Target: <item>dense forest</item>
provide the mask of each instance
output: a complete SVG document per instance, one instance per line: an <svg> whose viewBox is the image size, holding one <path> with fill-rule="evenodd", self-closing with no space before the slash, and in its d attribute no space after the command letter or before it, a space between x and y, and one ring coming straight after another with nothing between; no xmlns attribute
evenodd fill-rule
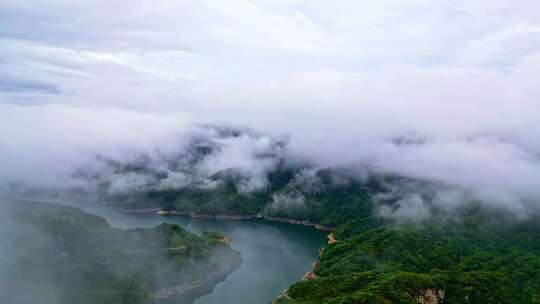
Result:
<svg viewBox="0 0 540 304"><path fill-rule="evenodd" d="M310 279L299 282L290 287L287 294L278 299L277 303L481 303L540 303L540 245L538 224L534 222L518 224L499 222L486 222L472 215L463 221L443 224L428 224L409 226L381 225L369 219L350 221L338 227L334 232L336 242L325 247Z"/></svg>

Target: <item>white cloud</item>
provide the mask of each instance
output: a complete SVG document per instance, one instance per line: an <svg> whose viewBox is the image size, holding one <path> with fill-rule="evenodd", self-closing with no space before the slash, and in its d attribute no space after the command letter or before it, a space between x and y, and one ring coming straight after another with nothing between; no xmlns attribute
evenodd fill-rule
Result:
<svg viewBox="0 0 540 304"><path fill-rule="evenodd" d="M297 210L305 208L305 197L299 192L290 192L288 193L281 193L273 194L271 203L267 207L268 211L272 211Z"/></svg>
<svg viewBox="0 0 540 304"><path fill-rule="evenodd" d="M431 213L427 205L419 194L415 193L412 193L397 201L395 205L395 209L392 207L384 205L380 207L378 211L380 216L385 217L392 217L396 218L400 220L422 220L430 217Z"/></svg>
<svg viewBox="0 0 540 304"><path fill-rule="evenodd" d="M540 88L536 82L540 77L540 3L536 1L483 0L471 1L319 1L164 1L94 1L62 2L41 0L27 6L19 1L3 1L0 5L1 28L0 69L0 109L1 180L26 178L33 181L68 171L81 157L102 151L124 151L126 146L144 149L163 142L156 139L185 130L185 121L247 125L271 134L290 134L292 152L305 155L325 165L365 161L405 174L472 188L479 193L487 189L496 189L500 196L520 201L538 198L540 138ZM239 139L224 143L225 151L206 166L209 171L232 166L240 168L255 177L249 187L264 185L264 174L272 164L253 160L252 156L265 142ZM397 147L387 143L393 138L415 133L428 139L425 145Z"/></svg>

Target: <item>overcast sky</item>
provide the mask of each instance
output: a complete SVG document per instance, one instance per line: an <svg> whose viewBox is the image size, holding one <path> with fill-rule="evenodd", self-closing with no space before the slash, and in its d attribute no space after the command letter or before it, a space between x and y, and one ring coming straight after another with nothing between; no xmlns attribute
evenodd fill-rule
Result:
<svg viewBox="0 0 540 304"><path fill-rule="evenodd" d="M522 201L540 198L540 1L460 0L294 1L285 0L265 1L46 1L2 0L0 4L0 150L1 181L13 179L39 180L56 174L59 167L66 171L84 155L116 149L120 146L157 146L168 136L196 122L249 126L265 133L291 136L291 148L324 164L338 164L365 161L405 174L496 192L505 200ZM424 144L397 146L390 141L400 135L421 139Z"/></svg>

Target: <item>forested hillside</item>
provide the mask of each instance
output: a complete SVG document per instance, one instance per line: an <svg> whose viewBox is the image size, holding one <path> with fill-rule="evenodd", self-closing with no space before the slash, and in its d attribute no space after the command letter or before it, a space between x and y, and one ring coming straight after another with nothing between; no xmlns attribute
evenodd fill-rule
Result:
<svg viewBox="0 0 540 304"><path fill-rule="evenodd" d="M354 220L340 226L334 233L337 242L326 246L314 271L315 276L292 285L286 295L280 298L277 303L440 303L540 303L540 241L538 237L540 230L536 222L516 224L484 221L480 218L472 216L461 222L407 226L381 225L369 220Z"/></svg>
<svg viewBox="0 0 540 304"><path fill-rule="evenodd" d="M101 304L106 303L164 303L174 299L175 303L191 303L195 297L210 291L214 285L240 266L242 258L227 245L223 236L208 232L198 236L174 224L163 224L153 228L123 230L110 227L103 218L86 213L76 208L53 204L4 200L0 203L2 226L2 259L0 263L2 282L8 282L0 287L0 295L3 302L17 304L44 303L56 304L67 303Z"/></svg>

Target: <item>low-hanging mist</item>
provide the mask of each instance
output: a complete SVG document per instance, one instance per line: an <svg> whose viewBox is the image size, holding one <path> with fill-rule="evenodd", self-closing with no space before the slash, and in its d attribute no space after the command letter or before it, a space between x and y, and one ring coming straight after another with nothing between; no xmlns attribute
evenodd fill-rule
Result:
<svg viewBox="0 0 540 304"><path fill-rule="evenodd" d="M271 186L269 176L280 170L289 170L292 175L285 192L277 192L270 196L267 208L272 211L305 208L304 195L323 191L327 186L321 180L319 172L332 170L332 185L346 184L353 180L365 183L370 176L393 175L404 177L385 184L385 191L374 196L379 215L417 220L431 217L433 208L453 213L469 204L479 204L511 213L518 218L525 218L539 210L536 176L540 171L540 164L531 151L515 142L491 135L480 135L459 141L442 141L410 132L379 140L370 144L357 144L348 147L357 151L357 158L352 158L352 151L342 151L348 154L335 154L336 158L328 160L329 153L320 158L319 151L307 151L295 141L295 137L290 135L275 136L248 128L186 123L182 126L172 124L150 134L149 130L161 126L148 126L146 138L138 138L134 133L109 142L109 138L96 139L104 142L75 145L68 150L50 146L54 153L39 157L71 158L71 162L64 161L57 167L49 160L36 164L29 176L4 176L4 192L33 190L77 191L112 198L156 192L176 191L188 188L212 190L232 181L240 193L249 194L268 190ZM39 169L45 171L47 178L34 172ZM25 161L32 161L34 153L29 152ZM327 145L335 139L328 138L320 145ZM91 115L99 117L110 115L96 112ZM392 205L383 204L386 201L394 201ZM52 144L46 138L43 144ZM89 138L80 132L82 138Z"/></svg>
<svg viewBox="0 0 540 304"><path fill-rule="evenodd" d="M87 180L74 177L93 173L109 180L108 193L151 187L158 189L177 188L187 184L213 187L212 175L234 167L244 193L267 187L267 174L283 162L308 164L309 169L320 168L352 167L360 178L368 168L449 187L436 203L451 209L474 200L524 216L538 209L540 194L540 93L537 81L540 76L540 46L538 4L529 0L519 6L510 1L445 1L436 4L423 1L394 2L384 1L290 4L287 0L269 3L242 1L226 4L210 2L153 4L150 11L147 3L54 3L46 0L27 7L11 1L0 4L5 26L1 33L0 121L0 186L7 191L24 185L44 188L86 187ZM179 168L189 161L188 150L197 135L216 148L193 167ZM143 162L153 174L116 174L108 164L124 165ZM223 136L202 125L241 126L242 136ZM425 215L414 190L402 204ZM29 26L25 20L37 22L41 26ZM291 194L298 206L302 197Z"/></svg>

